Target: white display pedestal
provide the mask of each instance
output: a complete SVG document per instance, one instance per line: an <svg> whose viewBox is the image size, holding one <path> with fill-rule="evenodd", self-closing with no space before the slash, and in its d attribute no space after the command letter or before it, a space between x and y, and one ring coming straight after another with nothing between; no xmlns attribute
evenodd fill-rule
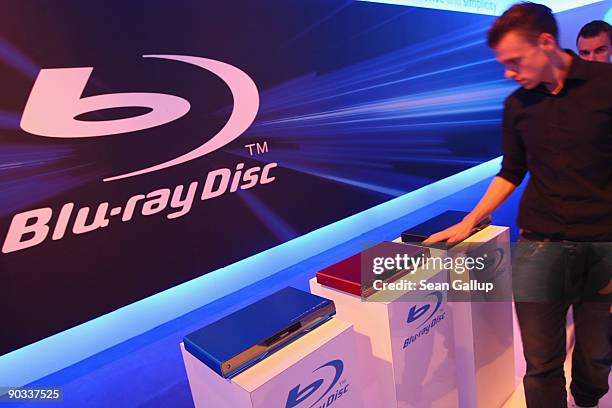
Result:
<svg viewBox="0 0 612 408"><path fill-rule="evenodd" d="M231 379L224 379L188 352L181 342L181 349L195 406L205 408L244 408L248 407L263 408L278 407L282 408L305 407L324 407L345 408L362 407L362 401L360 375L356 357L355 334L352 325L337 318L332 319Z"/></svg>
<svg viewBox="0 0 612 408"><path fill-rule="evenodd" d="M457 389L455 376L453 332L447 314L447 306L442 293L439 308L436 296L432 296L432 302L382 301L374 301L375 295L364 301L360 297L319 284L314 277L310 281L311 293L334 300L338 317L353 324L357 337L358 356L362 374L364 406L391 408L399 407L422 408L449 408L456 407L458 403ZM419 278L434 282L446 278L446 272L435 271Z"/></svg>
<svg viewBox="0 0 612 408"><path fill-rule="evenodd" d="M461 251L461 246L467 247L466 256L477 257L487 254L488 260L487 267L480 271L473 270L463 276L464 280L475 279L481 281L492 282L495 286L495 291L488 295L481 291L473 294L471 301L462 302L450 299L449 304L452 310L456 354L460 407L471 408L495 408L503 406L504 402L512 395L516 387L514 337L520 337L520 333L514 333L511 279L511 260L509 231L508 227L490 226L468 238L452 252ZM457 274L450 274L450 280L456 278Z"/></svg>
<svg viewBox="0 0 612 408"><path fill-rule="evenodd" d="M380 407L441 408L500 408L516 389L509 236L507 227L490 226L470 237L450 251L432 249L432 257L463 256L477 257L487 254L487 266L480 271L473 270L460 276L463 281L474 279L494 283L496 290L489 296L480 291L460 293L467 295L466 299L453 299L447 303L446 292L442 292L443 298L439 308L436 300L432 295L431 302L408 302L403 299L391 301L375 301L377 294L364 301L359 297L319 284L312 278L310 284L312 293L331 299L335 302L338 317L352 323L357 334L357 342L364 386L364 404ZM423 279L429 282L448 282L459 277L446 271L424 271L419 268L410 279L417 281Z"/></svg>

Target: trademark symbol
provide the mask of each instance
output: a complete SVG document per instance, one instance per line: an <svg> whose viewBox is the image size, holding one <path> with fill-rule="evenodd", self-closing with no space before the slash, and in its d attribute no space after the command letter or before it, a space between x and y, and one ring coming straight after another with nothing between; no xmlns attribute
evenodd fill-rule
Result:
<svg viewBox="0 0 612 408"><path fill-rule="evenodd" d="M258 142L256 143L250 144L243 146L249 149L249 155L252 156L255 154L257 155L269 152L267 142L260 143ZM253 151L253 147L257 148L256 149L255 152Z"/></svg>

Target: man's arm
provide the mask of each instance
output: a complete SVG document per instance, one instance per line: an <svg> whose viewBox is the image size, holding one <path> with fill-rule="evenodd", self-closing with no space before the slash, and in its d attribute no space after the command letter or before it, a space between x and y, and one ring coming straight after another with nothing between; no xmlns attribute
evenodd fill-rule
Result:
<svg viewBox="0 0 612 408"><path fill-rule="evenodd" d="M469 236L472 229L478 222L488 216L505 201L522 181L527 171L526 151L522 139L515 128L514 120L518 107L511 95L505 100L504 105L502 125L502 146L504 155L501 170L491 183L486 192L474 209L459 223L430 236L423 244L429 244L446 240L450 243L460 242Z"/></svg>
<svg viewBox="0 0 612 408"><path fill-rule="evenodd" d="M498 176L493 179L486 192L474 209L463 219L463 221L435 234L431 235L424 243L429 244L446 240L450 243L460 242L467 238L474 227L478 222L488 216L504 202L512 193L517 188L514 184L503 178Z"/></svg>

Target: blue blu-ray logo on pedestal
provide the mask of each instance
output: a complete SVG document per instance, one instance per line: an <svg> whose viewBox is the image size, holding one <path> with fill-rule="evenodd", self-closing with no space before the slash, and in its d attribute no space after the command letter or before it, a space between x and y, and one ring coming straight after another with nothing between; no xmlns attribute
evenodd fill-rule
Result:
<svg viewBox="0 0 612 408"><path fill-rule="evenodd" d="M332 360L314 370L313 373L326 367L330 367L335 370L333 379L330 384L315 402L308 407L311 408L323 401L317 408L327 408L342 396L348 392L349 384L345 379L339 381L343 372L344 366L342 360ZM308 399L320 390L322 386L325 382L325 378L319 378L310 384L302 388L300 383L289 391L285 408L292 408L297 406ZM338 387L333 393L329 393L338 383ZM324 400L325 396L328 398Z"/></svg>
<svg viewBox="0 0 612 408"><path fill-rule="evenodd" d="M431 308L431 304L426 304L417 309L417 305L414 305L409 311L407 319L407 323L411 323L417 320L421 317ZM433 311L426 320L421 323L418 327L420 327L429 321L434 314L438 311L442 304L443 296L442 292L438 291L434 291L426 296L436 296L436 305Z"/></svg>
<svg viewBox="0 0 612 408"><path fill-rule="evenodd" d="M504 259L505 253L504 248L496 248L493 253L495 255L492 257L486 257L484 269L482 270L487 271L491 270L489 280L492 281L503 273L504 269L500 267ZM494 267L491 269L489 268Z"/></svg>
<svg viewBox="0 0 612 408"><path fill-rule="evenodd" d="M441 291L434 291L425 296L428 297L435 297L435 306L432 312L416 327L421 329L412 335L405 339L403 347L404 349L421 337L429 334L430 330L445 318L445 312L441 312L440 314L436 315L442 306L443 299L443 295ZM418 321L425 316L432 306L431 304L426 304L419 307L415 304L409 309L406 321L409 325Z"/></svg>

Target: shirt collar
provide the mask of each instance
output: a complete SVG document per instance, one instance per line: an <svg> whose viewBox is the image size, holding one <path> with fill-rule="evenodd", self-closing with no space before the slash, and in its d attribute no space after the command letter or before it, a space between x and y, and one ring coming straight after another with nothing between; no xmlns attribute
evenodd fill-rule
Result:
<svg viewBox="0 0 612 408"><path fill-rule="evenodd" d="M588 79L588 75L587 71L588 71L587 63L576 55L572 50L568 49L563 50L572 57L572 60L569 72L566 79L580 79L584 80Z"/></svg>
<svg viewBox="0 0 612 408"><path fill-rule="evenodd" d="M565 81L578 79L579 80L588 80L588 70L587 63L571 50L569 49L564 49L564 51L572 57L570 69L566 78ZM540 83L534 90L548 95L550 92L544 84ZM566 84L564 84L565 89Z"/></svg>

